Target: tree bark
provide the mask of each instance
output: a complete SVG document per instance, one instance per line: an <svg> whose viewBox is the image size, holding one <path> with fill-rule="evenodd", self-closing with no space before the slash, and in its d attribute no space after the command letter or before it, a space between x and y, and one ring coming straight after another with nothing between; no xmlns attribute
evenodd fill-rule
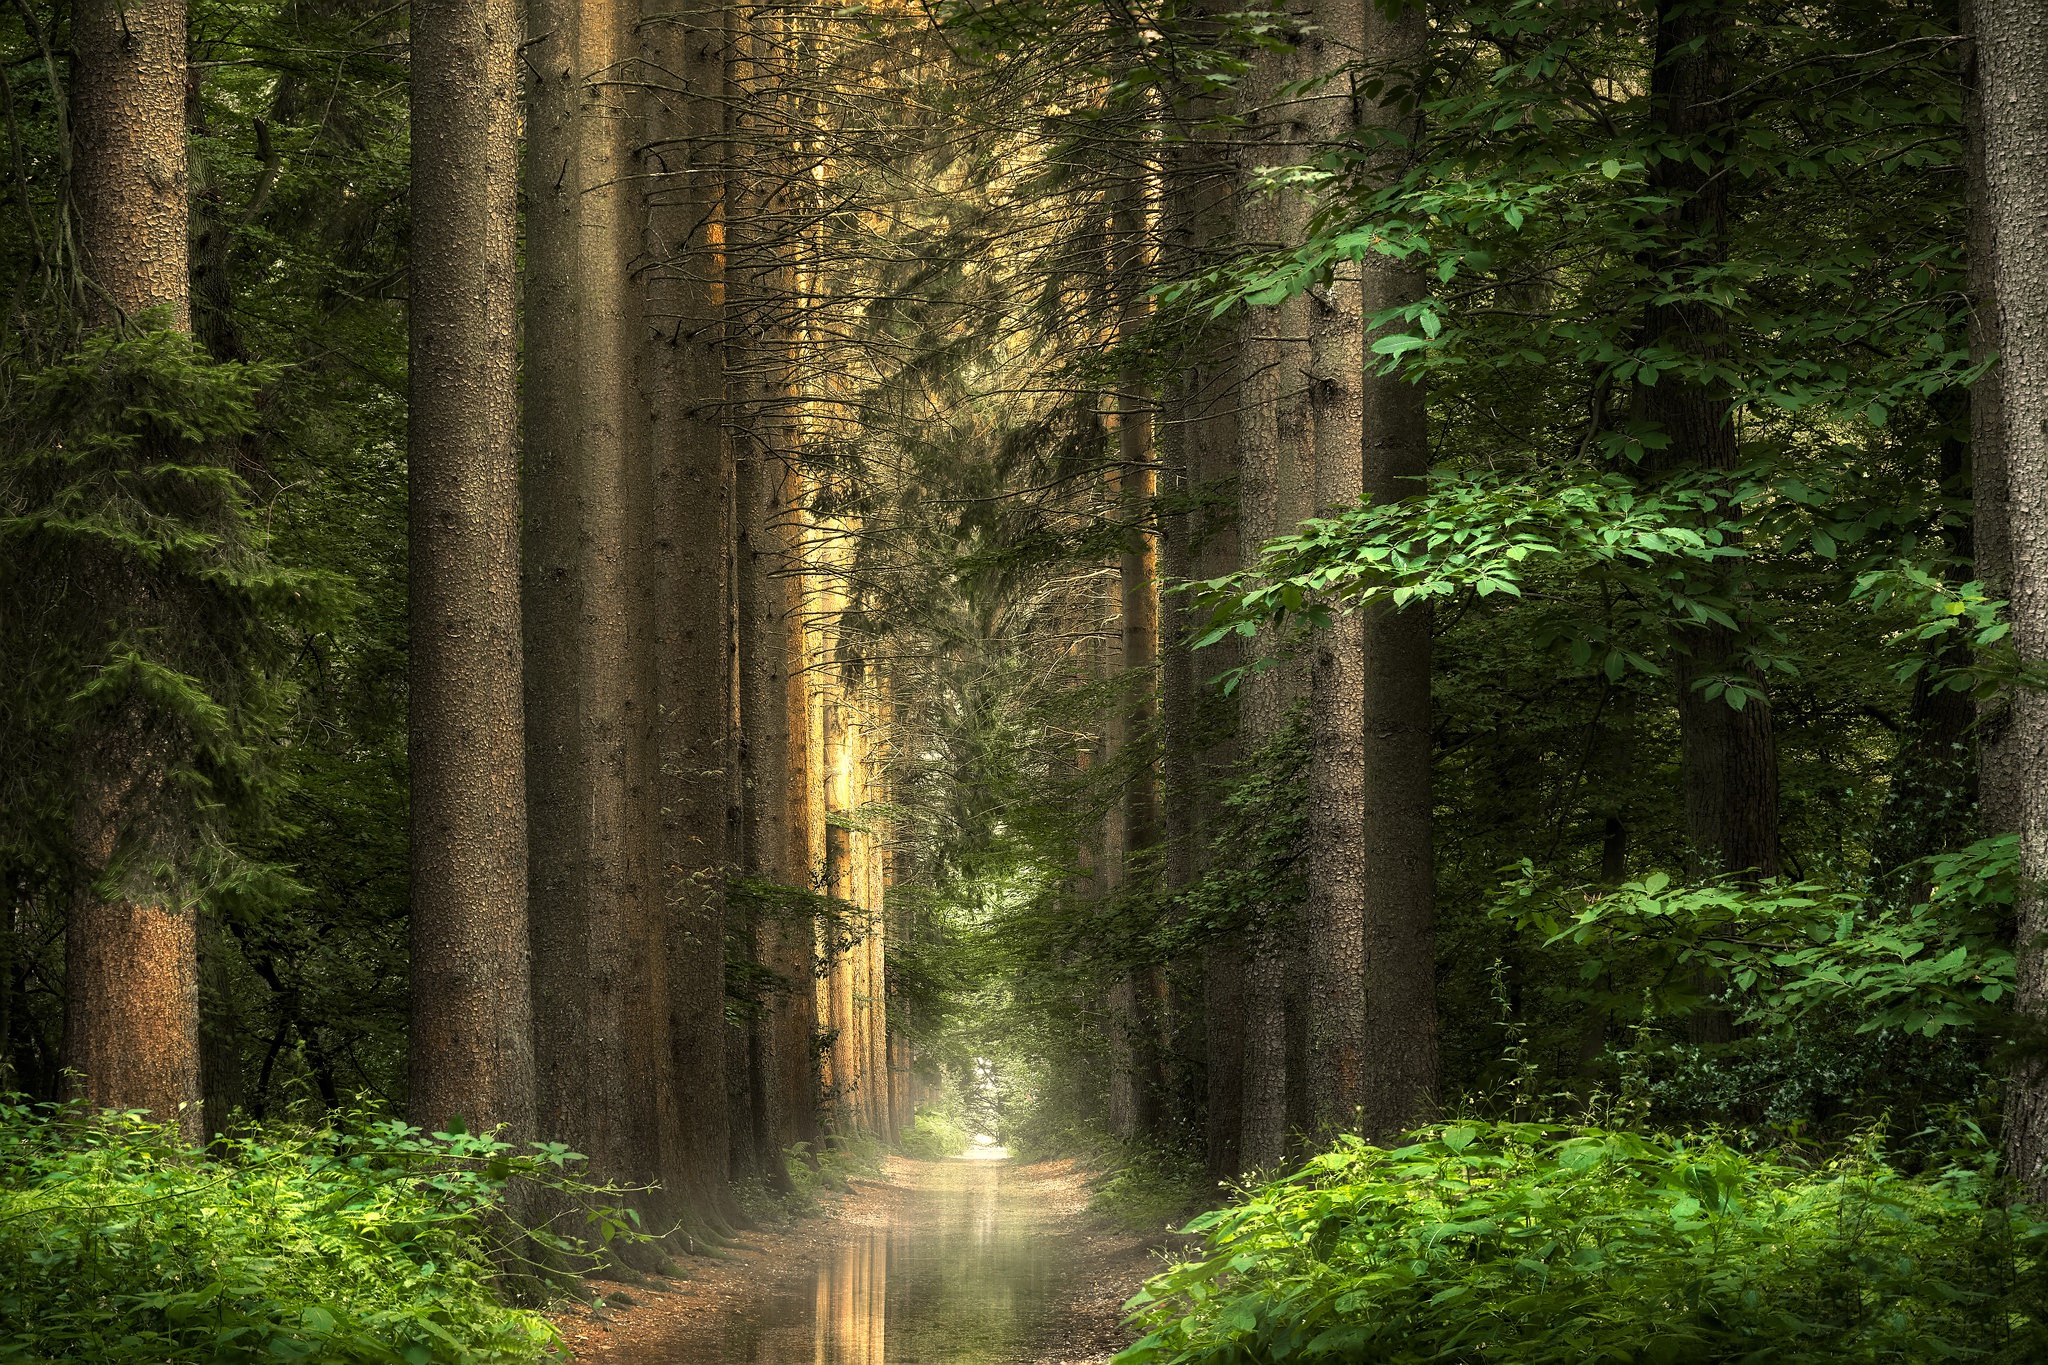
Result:
<svg viewBox="0 0 2048 1365"><path fill-rule="evenodd" d="M71 193L77 216L81 262L87 281L87 317L101 323L129 320L149 310L164 309L170 326L189 331L188 161L186 135L186 7L182 0L83 0L72 8L73 78L70 115L73 138Z"/></svg>
<svg viewBox="0 0 2048 1365"><path fill-rule="evenodd" d="M1252 564L1263 544L1311 514L1314 482L1309 402L1302 378L1309 364L1307 300L1298 298L1247 317L1239 354L1238 465L1238 558ZM1270 1169L1285 1158L1289 1128L1288 1005L1293 916L1278 906L1257 914L1245 947L1243 989L1245 1027L1239 1162L1248 1169ZM1308 142L1299 106L1286 89L1302 72L1300 57L1291 50L1258 52L1243 86L1241 116L1247 124L1241 164L1247 183L1258 170L1297 162ZM1277 739L1308 683L1298 660L1284 657L1274 667L1249 677L1241 691L1240 722L1245 754L1254 756ZM1241 191L1238 228L1239 244L1256 249L1298 244L1305 231L1307 211L1296 196L1271 197L1247 185ZM1270 633L1261 633L1252 648L1265 653L1279 647Z"/></svg>
<svg viewBox="0 0 2048 1365"><path fill-rule="evenodd" d="M1309 757L1307 777L1307 889L1300 920L1307 965L1305 986L1308 1102L1312 1138L1354 1127L1364 1098L1368 1046L1365 997L1366 833L1364 623L1357 613L1343 613L1315 635L1309 649ZM1365 350L1361 266L1340 261L1308 298L1311 425L1315 444L1313 497L1316 515L1328 516L1363 499ZM1323 0L1300 54L1309 75L1322 81L1303 99L1302 122L1318 151L1336 151L1354 137L1361 109L1345 67L1365 55L1365 0Z"/></svg>
<svg viewBox="0 0 2048 1365"><path fill-rule="evenodd" d="M1995 249L1990 300L1995 306L2001 361L1999 424L2008 498L2012 639L2022 665L2048 665L2048 227L2048 6L2037 0L1975 0L1977 86L1987 210ZM2016 907L2017 990L2015 1008L2026 1027L2009 1082L2005 1144L2011 1171L2028 1199L2048 1199L2048 956L2048 783L2048 690L2022 685L2014 689L2004 738L2017 780L2012 814L2020 837L2019 895Z"/></svg>
<svg viewBox="0 0 2048 1365"><path fill-rule="evenodd" d="M1363 942L1364 1061L1359 1101L1361 1132L1381 1140L1434 1116L1439 1101L1432 817L1431 616L1423 605L1397 610L1382 602L1357 613L1363 659L1361 725L1362 810L1359 909ZM1369 6L1365 19L1365 59L1385 82L1380 97L1362 102L1361 125L1387 133L1385 175L1396 175L1423 135L1418 86L1429 51L1430 33L1425 7L1412 3L1393 16ZM1361 371L1362 491L1366 502L1383 503L1418 494L1430 461L1425 394L1415 382ZM1374 255L1362 262L1360 307L1364 318L1424 298L1429 288L1416 270Z"/></svg>
<svg viewBox="0 0 2048 1365"><path fill-rule="evenodd" d="M661 1181L677 1115L671 1066L666 915L653 864L659 834L652 589L661 572L652 562L650 414L641 390L648 302L629 268L642 258L646 204L636 147L637 10L569 0L528 0L527 236L526 269L525 663L537 1111L542 1133L586 1155L593 1176L640 1186ZM636 1197L651 1226L667 1221L666 1191Z"/></svg>
<svg viewBox="0 0 2048 1365"><path fill-rule="evenodd" d="M473 1130L505 1125L516 1140L534 1135L534 1081L526 891L526 820L520 667L515 286L518 138L515 50L520 26L512 0L422 0L412 16L413 126L410 462L412 883L409 1115L431 1130L461 1119Z"/></svg>
<svg viewBox="0 0 2048 1365"><path fill-rule="evenodd" d="M2012 582L2011 510L2006 465L2002 367L1994 364L1970 387L1969 435L1973 565L1991 598L2010 601ZM1976 0L1962 0L1961 29L1969 43L1965 82L1965 145L1969 203L1966 248L1971 301L1970 334L1972 363L1983 364L2002 353L2001 325L1997 299L1997 233L1987 182L1981 51L1977 42ZM2012 704L2011 691L2003 689L1976 705L1977 797L1979 826L1988 834L2016 832L2023 773L2019 766L2020 748L2010 741L2008 725Z"/></svg>
<svg viewBox="0 0 2048 1365"><path fill-rule="evenodd" d="M114 722L82 752L70 826L81 871L66 921L64 1065L77 1074L66 1089L97 1108L142 1109L191 1140L203 1138L196 921L193 908L147 903L96 884L121 851L129 813L161 785L144 720ZM153 309L174 329L189 329L186 124L186 14L182 0L148 0L136 6L88 0L73 9L71 197L76 210L88 321L119 326Z"/></svg>
<svg viewBox="0 0 2048 1365"><path fill-rule="evenodd" d="M732 866L727 811L732 768L730 611L731 459L725 432L724 357L723 122L730 15L710 0L692 9L643 5L638 28L646 211L643 228L644 330L640 352L651 467L649 557L658 823L655 874L666 947L669 1061L677 1110L663 1149L664 1180L685 1216L727 1225L739 1217L729 1192L730 1123L725 1075L725 996L726 882Z"/></svg>

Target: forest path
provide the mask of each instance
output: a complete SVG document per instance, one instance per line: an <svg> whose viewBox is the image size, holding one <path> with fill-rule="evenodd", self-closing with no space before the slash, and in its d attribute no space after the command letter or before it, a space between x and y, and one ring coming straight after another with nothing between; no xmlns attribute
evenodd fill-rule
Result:
<svg viewBox="0 0 2048 1365"><path fill-rule="evenodd" d="M861 1181L821 1219L783 1233L751 1237L760 1249L654 1295L601 1324L579 1315L561 1322L577 1361L622 1365L1070 1365L1104 1361L1132 1338L1121 1322L1121 1304L1158 1265L1153 1250L1162 1239L1117 1229L1089 1211L1086 1172L1068 1161L1021 1164L1009 1158L984 1156L933 1162L889 1157L884 1182Z"/></svg>

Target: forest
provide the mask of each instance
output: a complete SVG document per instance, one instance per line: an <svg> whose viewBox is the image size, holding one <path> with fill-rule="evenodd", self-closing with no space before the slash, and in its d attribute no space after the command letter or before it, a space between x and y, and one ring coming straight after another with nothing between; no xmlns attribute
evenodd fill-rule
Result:
<svg viewBox="0 0 2048 1365"><path fill-rule="evenodd" d="M524 1362L562 1358L548 1305L718 1258L857 1159L954 1131L1113 1172L1199 1217L1133 1300L1123 1365L2048 1361L2048 0L11 0L0 35L0 1362Z"/></svg>

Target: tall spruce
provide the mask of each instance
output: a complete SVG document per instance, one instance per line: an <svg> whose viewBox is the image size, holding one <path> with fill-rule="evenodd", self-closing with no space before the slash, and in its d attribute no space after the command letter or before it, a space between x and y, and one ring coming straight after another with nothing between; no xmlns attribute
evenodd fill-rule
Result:
<svg viewBox="0 0 2048 1365"><path fill-rule="evenodd" d="M464 1121L473 1131L505 1124L516 1138L534 1132L534 1079L527 919L526 804L520 661L515 280L518 164L517 11L511 0L424 0L412 13L411 349L409 442L411 879L410 1116L429 1129Z"/></svg>
<svg viewBox="0 0 2048 1365"><path fill-rule="evenodd" d="M1995 433L2005 471L2009 542L2012 637L2022 665L2048 664L2048 227L2048 7L2037 0L1974 0L1976 98L1991 251L1990 290L2000 358ZM2048 780L2048 690L2024 685L2014 688L2002 738L2014 780L2012 819L2020 840L2019 890L2014 928L2017 963L2016 1010L2028 1028L2015 1055L2007 1102L2006 1145L2011 1170L2031 1199L2048 1198L2048 965Z"/></svg>

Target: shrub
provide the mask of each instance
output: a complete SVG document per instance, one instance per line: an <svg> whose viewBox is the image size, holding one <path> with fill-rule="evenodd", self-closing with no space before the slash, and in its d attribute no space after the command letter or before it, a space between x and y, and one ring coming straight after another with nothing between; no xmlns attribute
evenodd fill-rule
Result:
<svg viewBox="0 0 2048 1365"><path fill-rule="evenodd" d="M912 1125L900 1133L897 1142L898 1151L904 1156L921 1160L940 1160L963 1153L968 1145L969 1134L950 1114L935 1109L922 1109L917 1112Z"/></svg>
<svg viewBox="0 0 2048 1365"><path fill-rule="evenodd" d="M77 1108L0 1103L0 1361L187 1362L375 1362L379 1365L487 1365L555 1359L557 1335L539 1315L507 1307L492 1290L493 1266L486 1238L509 1178L530 1178L564 1188L565 1149L519 1154L489 1136L423 1133L398 1122L365 1122L346 1129L239 1139L208 1157L133 1114L90 1116Z"/></svg>
<svg viewBox="0 0 2048 1365"><path fill-rule="evenodd" d="M1207 1236L1206 1256L1156 1277L1132 1303L1148 1335L1120 1356L1118 1365L1266 1362L1297 1358L1472 1365L1606 1362L1672 1365L2048 1360L2048 1225L1998 1207L1996 1184L1984 1169L1954 1168L1935 1178L1907 1179L1866 1148L1812 1168L1739 1152L1721 1143L1532 1124L1465 1123L1426 1130L1395 1151L1348 1139L1295 1173L1189 1225Z"/></svg>

